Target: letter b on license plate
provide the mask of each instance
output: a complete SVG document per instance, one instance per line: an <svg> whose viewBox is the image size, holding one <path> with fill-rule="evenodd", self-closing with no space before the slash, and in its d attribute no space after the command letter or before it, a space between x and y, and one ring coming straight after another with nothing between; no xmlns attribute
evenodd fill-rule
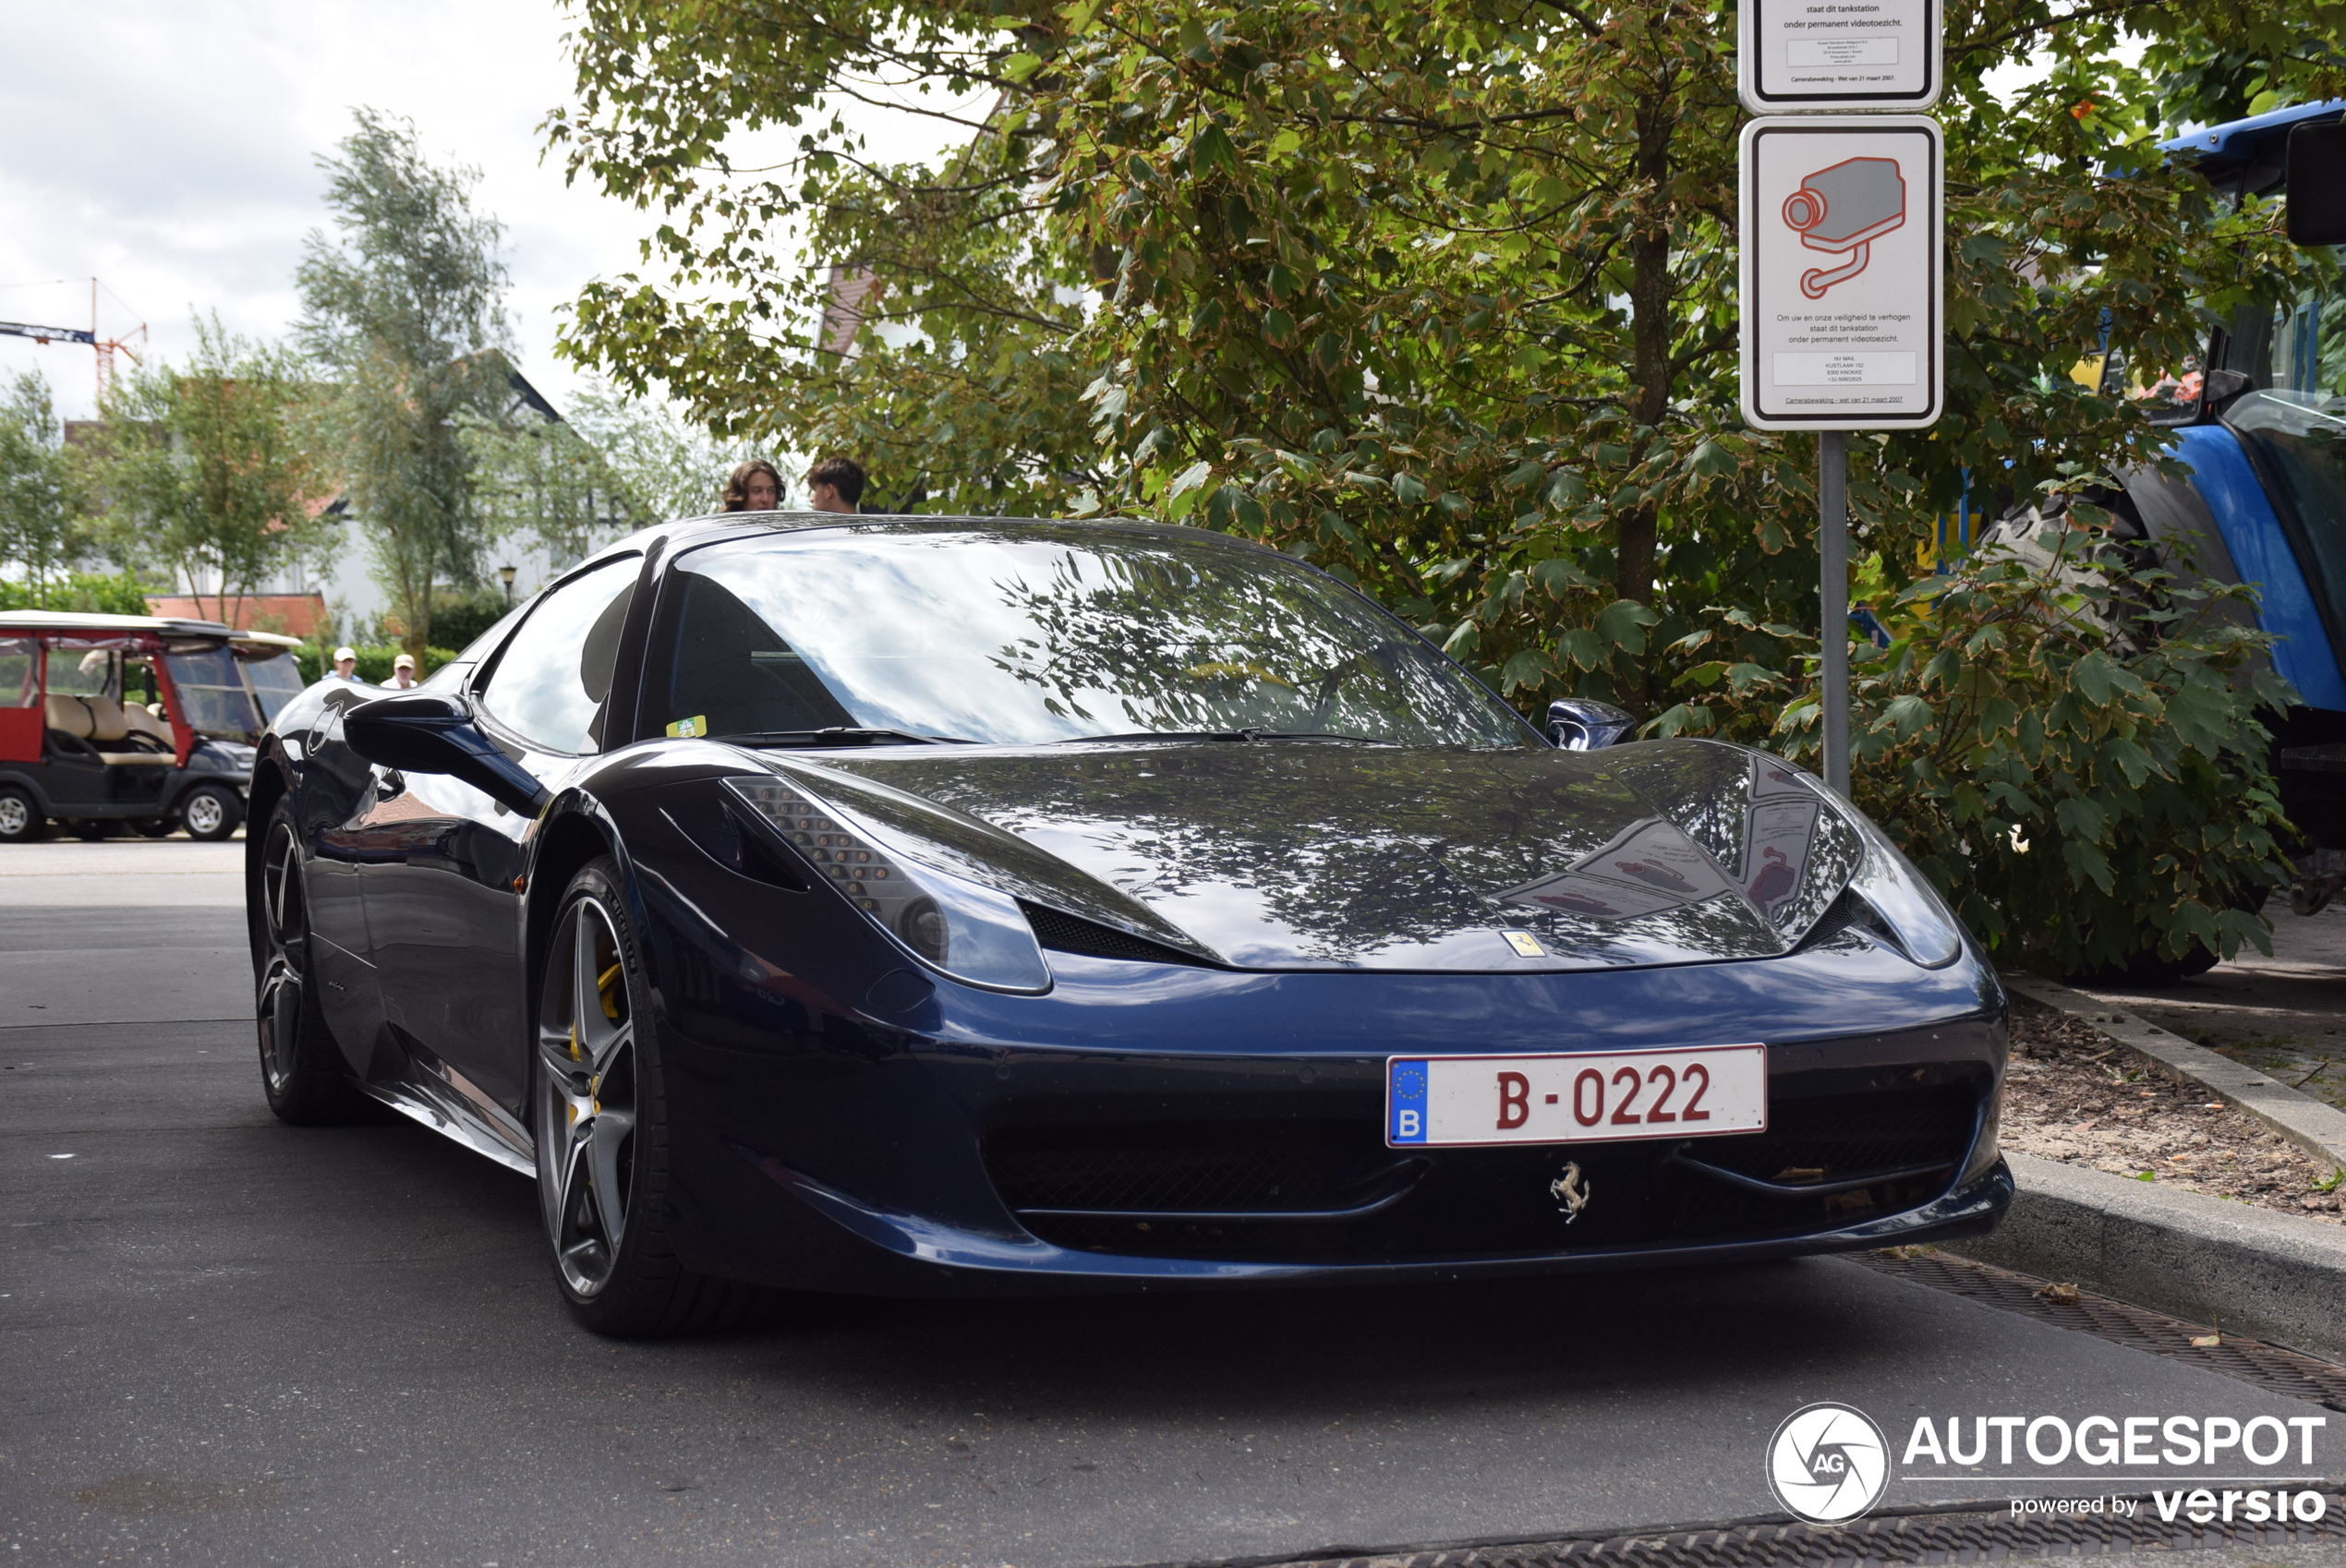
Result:
<svg viewBox="0 0 2346 1568"><path fill-rule="evenodd" d="M1663 1138L1674 1139L1763 1130L1767 1127L1766 1050L1761 1044L1645 1051L1486 1056L1394 1056L1387 1061L1387 1143L1396 1146L1577 1143Z"/></svg>

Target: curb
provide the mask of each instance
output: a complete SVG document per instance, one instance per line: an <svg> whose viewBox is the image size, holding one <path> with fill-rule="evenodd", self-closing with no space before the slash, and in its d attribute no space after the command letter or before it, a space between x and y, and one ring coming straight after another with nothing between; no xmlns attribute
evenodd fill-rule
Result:
<svg viewBox="0 0 2346 1568"><path fill-rule="evenodd" d="M2346 1229L2207 1194L2146 1185L2102 1172L2019 1153L2008 1153L2017 1189L2013 1203L1995 1233L1938 1244L1943 1250L2051 1281L2071 1282L2096 1294L2340 1362L2346 1355Z"/></svg>
<svg viewBox="0 0 2346 1568"><path fill-rule="evenodd" d="M2207 1089L2213 1096L2258 1119L2304 1152L2336 1169L2346 1169L2346 1112L2285 1086L2262 1073L2180 1037L2133 1014L2063 985L2031 975L2006 972L2001 976L2005 988L2089 1024L2165 1078Z"/></svg>

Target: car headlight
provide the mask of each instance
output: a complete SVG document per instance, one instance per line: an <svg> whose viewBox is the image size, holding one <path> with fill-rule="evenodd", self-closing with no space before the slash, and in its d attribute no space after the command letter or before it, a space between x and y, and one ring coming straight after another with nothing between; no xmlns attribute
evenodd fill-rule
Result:
<svg viewBox="0 0 2346 1568"><path fill-rule="evenodd" d="M726 788L771 824L811 866L886 933L921 960L957 980L998 990L1036 993L1049 989L1052 977L1030 925L1012 897L937 866L909 837L819 801L780 778L726 778Z"/></svg>
<svg viewBox="0 0 2346 1568"><path fill-rule="evenodd" d="M1953 962L1962 951L1962 927L1928 882L1894 845L1864 814L1827 795L1827 800L1860 838L1864 848L1846 887L1878 912L1909 959L1924 969L1938 969Z"/></svg>

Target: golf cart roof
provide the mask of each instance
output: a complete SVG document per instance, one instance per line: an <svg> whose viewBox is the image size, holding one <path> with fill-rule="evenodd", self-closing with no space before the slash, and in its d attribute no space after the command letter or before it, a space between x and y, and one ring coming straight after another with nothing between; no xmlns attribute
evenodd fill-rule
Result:
<svg viewBox="0 0 2346 1568"><path fill-rule="evenodd" d="M18 632L61 633L147 633L162 636L200 636L222 639L265 635L260 633L236 633L223 622L182 619L34 609L0 612L0 633Z"/></svg>

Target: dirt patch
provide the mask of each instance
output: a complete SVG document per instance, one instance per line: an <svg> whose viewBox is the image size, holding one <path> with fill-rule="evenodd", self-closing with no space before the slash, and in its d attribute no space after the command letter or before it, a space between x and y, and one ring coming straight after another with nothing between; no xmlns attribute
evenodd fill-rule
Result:
<svg viewBox="0 0 2346 1568"><path fill-rule="evenodd" d="M2334 1224L2346 1224L2340 1173L2310 1158L2255 1118L2146 1068L2091 1026L2016 995L2012 1000L2012 1057L2005 1087L2001 1138L2004 1149L2252 1203Z"/></svg>

